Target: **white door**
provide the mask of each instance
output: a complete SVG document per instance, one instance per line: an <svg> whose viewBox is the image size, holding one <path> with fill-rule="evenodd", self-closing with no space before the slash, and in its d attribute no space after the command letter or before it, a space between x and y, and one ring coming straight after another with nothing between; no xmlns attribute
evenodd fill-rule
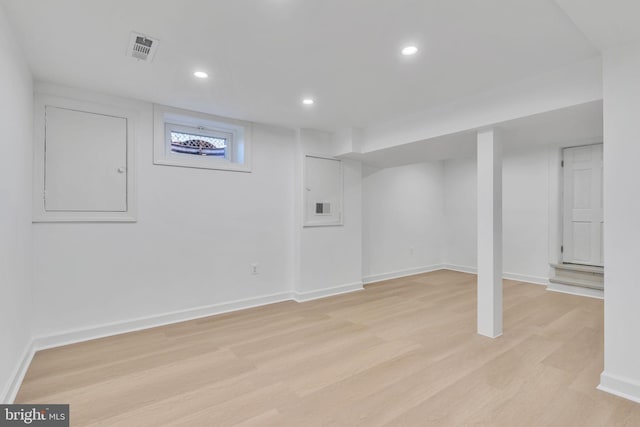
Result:
<svg viewBox="0 0 640 427"><path fill-rule="evenodd" d="M603 144L568 148L563 150L563 181L564 185L563 224L563 262L588 265L603 266L603 154Z"/></svg>

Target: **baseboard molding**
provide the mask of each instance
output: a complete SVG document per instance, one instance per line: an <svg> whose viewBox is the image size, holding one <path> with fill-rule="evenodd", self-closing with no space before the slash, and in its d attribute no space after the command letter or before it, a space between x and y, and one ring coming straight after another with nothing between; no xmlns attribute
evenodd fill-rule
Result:
<svg viewBox="0 0 640 427"><path fill-rule="evenodd" d="M477 270L476 267L465 266L450 264L442 264L442 269L443 269L460 272L473 274L477 274Z"/></svg>
<svg viewBox="0 0 640 427"><path fill-rule="evenodd" d="M36 337L33 341L35 350L42 350L115 335L196 319L265 305L293 299L290 292L281 293L217 304L177 311L141 318L70 331L53 335Z"/></svg>
<svg viewBox="0 0 640 427"><path fill-rule="evenodd" d="M292 294L292 298L297 302L303 302L308 301L351 292L363 290L363 282L356 282L354 283L341 285L333 287L325 288L318 290L311 291L305 292L298 292L294 291Z"/></svg>
<svg viewBox="0 0 640 427"><path fill-rule="evenodd" d="M549 284L548 278L533 276L504 272L503 275L503 279L518 281L528 283L541 285L545 285L545 286ZM477 274L477 269L476 267L448 264L443 264L442 267L444 269L461 272L472 274Z"/></svg>
<svg viewBox="0 0 640 427"><path fill-rule="evenodd" d="M116 335L202 318L266 305L286 301L292 301L301 302L362 290L363 286L361 282L349 284L307 292L285 292L258 297L199 307L120 322L116 322L92 327L74 330L52 335L37 337L31 340L21 359L9 384L5 388L0 396L0 403L13 403L29 366L36 352L38 351Z"/></svg>
<svg viewBox="0 0 640 427"><path fill-rule="evenodd" d="M36 351L33 341L31 340L25 349L19 361L9 382L5 387L0 397L0 403L5 404L11 404L14 402L20 387Z"/></svg>
<svg viewBox="0 0 640 427"><path fill-rule="evenodd" d="M548 291L563 293L567 294L600 299L604 299L604 293L602 290L573 286L555 283L550 283L546 286Z"/></svg>
<svg viewBox="0 0 640 427"><path fill-rule="evenodd" d="M431 272L443 269L443 265L439 264L427 266L408 269L386 273L371 275L363 277L363 283L367 284L399 278L420 274L425 273Z"/></svg>
<svg viewBox="0 0 640 427"><path fill-rule="evenodd" d="M523 275L515 273L508 273L503 273L503 278L505 279L523 282L541 285L548 286L549 282L548 278L536 276Z"/></svg>
<svg viewBox="0 0 640 427"><path fill-rule="evenodd" d="M640 383L604 372L601 375L601 379L600 383L597 387L597 389L632 401L640 403Z"/></svg>
<svg viewBox="0 0 640 427"><path fill-rule="evenodd" d="M476 274L476 268L449 264L442 264L422 267L364 277L362 282L358 282L305 292L285 292L189 309L177 311L120 322L116 322L92 327L68 331L52 335L34 337L24 352L20 362L9 384L5 388L0 396L0 402L11 403L13 402L36 351L122 334L211 316L265 305L289 300L303 302L363 290L363 283L370 283L425 273L443 269ZM516 274L505 273L504 278L526 282L544 284L541 278ZM611 380L607 382L603 380L599 388L604 391L623 396L611 384ZM632 400L635 392L631 392L627 398ZM548 288L547 289L559 292L564 291ZM599 296L583 295L597 298ZM639 392L634 396L640 396Z"/></svg>

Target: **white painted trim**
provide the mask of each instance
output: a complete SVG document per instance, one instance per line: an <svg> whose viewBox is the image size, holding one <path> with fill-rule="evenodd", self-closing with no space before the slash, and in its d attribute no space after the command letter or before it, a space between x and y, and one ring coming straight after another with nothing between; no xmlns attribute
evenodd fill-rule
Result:
<svg viewBox="0 0 640 427"><path fill-rule="evenodd" d="M519 274L515 273L508 273L503 273L503 278L505 279L524 282L529 283L547 286L549 282L548 278L536 276L532 276Z"/></svg>
<svg viewBox="0 0 640 427"><path fill-rule="evenodd" d="M623 398L640 403L640 384L632 380L603 372L601 373L601 381L597 388L597 389Z"/></svg>
<svg viewBox="0 0 640 427"><path fill-rule="evenodd" d="M522 275L522 274L503 272L503 278L505 279L512 280L534 284L543 285L548 285L550 281L546 278L537 276ZM477 268L469 266L464 266L448 264L443 264L442 267L444 269L461 272L473 274L477 274Z"/></svg>
<svg viewBox="0 0 640 427"><path fill-rule="evenodd" d="M77 99L36 91L34 102L34 134L32 185L32 222L137 222L136 160L135 155L137 148L136 132L139 125L139 112L131 108L103 103L98 103L81 98ZM46 107L53 107L126 119L127 138L126 153L126 210L121 212L97 211L46 211L45 206L45 200L46 140Z"/></svg>
<svg viewBox="0 0 640 427"><path fill-rule="evenodd" d="M563 293L567 294L600 299L604 299L604 292L601 290L567 285L556 283L549 283L547 287L548 291Z"/></svg>
<svg viewBox="0 0 640 427"><path fill-rule="evenodd" d="M447 264L443 264L442 269L460 272L468 273L473 274L477 274L477 271L476 267Z"/></svg>
<svg viewBox="0 0 640 427"><path fill-rule="evenodd" d="M563 258L561 250L563 243L563 206L564 202L563 193L563 169L561 165L563 154L563 149L578 146L592 145L596 144L603 143L603 135L593 137L575 140L554 143L550 144L548 149L549 181L548 189L549 191L549 205L548 210L549 226L548 230L549 238L548 251L550 264L561 264Z"/></svg>
<svg viewBox="0 0 640 427"><path fill-rule="evenodd" d="M27 371L36 352L42 350L146 329L222 314L266 305L286 301L303 302L356 291L363 290L362 282L358 282L307 292L285 292L212 305L177 311L120 322L116 322L82 329L73 330L58 334L38 337L31 340L22 357L11 380L0 395L0 403L13 403Z"/></svg>
<svg viewBox="0 0 640 427"><path fill-rule="evenodd" d="M157 165L242 172L252 172L251 142L252 138L252 123L250 122L181 109L163 105L153 104L153 163ZM189 156L172 153L169 148L170 143L165 134L167 124L194 128L203 127L208 130L212 130L233 134L233 139L230 146L231 158L223 159L213 157ZM239 152L243 153L241 161Z"/></svg>
<svg viewBox="0 0 640 427"><path fill-rule="evenodd" d="M424 273L436 271L444 268L442 264L435 264L435 265L419 267L385 273L371 275L363 277L363 283L368 284L388 280L410 276Z"/></svg>
<svg viewBox="0 0 640 427"><path fill-rule="evenodd" d="M495 339L503 336L503 333L500 333L496 335L488 335L478 332L478 335L486 338Z"/></svg>
<svg viewBox="0 0 640 427"><path fill-rule="evenodd" d="M34 337L34 346L36 350L41 350L126 333L211 316L265 305L292 299L289 292L281 293L217 304L182 310L125 321L112 323L81 329L73 330L54 335Z"/></svg>
<svg viewBox="0 0 640 427"><path fill-rule="evenodd" d="M36 350L33 341L30 341L24 351L14 372L5 388L0 396L0 403L5 404L12 404L15 400L17 394L28 369L35 354Z"/></svg>
<svg viewBox="0 0 640 427"><path fill-rule="evenodd" d="M356 282L354 283L346 284L333 287L325 288L318 290L311 291L305 292L298 292L294 291L292 294L293 300L297 302L304 302L327 297L347 293L363 290L363 282Z"/></svg>

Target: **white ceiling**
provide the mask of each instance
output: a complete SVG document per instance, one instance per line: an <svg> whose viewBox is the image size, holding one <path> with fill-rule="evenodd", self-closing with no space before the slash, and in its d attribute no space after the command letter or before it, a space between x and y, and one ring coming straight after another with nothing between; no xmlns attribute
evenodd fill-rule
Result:
<svg viewBox="0 0 640 427"><path fill-rule="evenodd" d="M583 32L595 46L602 50L621 44L640 39L640 1L636 0L555 0L559 5Z"/></svg>
<svg viewBox="0 0 640 427"><path fill-rule="evenodd" d="M497 124L506 153L526 147L549 144L577 145L602 142L603 128L602 101L596 101L535 115ZM475 130L453 134L362 154L353 154L345 157L358 159L369 165L380 168L393 167L428 161L435 161L459 158L474 157L476 153L476 145L477 134Z"/></svg>
<svg viewBox="0 0 640 427"><path fill-rule="evenodd" d="M179 1L139 0L1 0L37 79L259 122L329 130L353 126L362 127L442 105L471 94L531 76L599 54L553 0L183 0ZM124 56L130 31L137 31L162 40L153 63L140 62ZM415 57L402 57L399 52L405 44L415 44L420 50ZM212 76L206 81L198 81L191 76L195 69L205 70ZM301 96L313 96L317 103L311 107L302 107Z"/></svg>

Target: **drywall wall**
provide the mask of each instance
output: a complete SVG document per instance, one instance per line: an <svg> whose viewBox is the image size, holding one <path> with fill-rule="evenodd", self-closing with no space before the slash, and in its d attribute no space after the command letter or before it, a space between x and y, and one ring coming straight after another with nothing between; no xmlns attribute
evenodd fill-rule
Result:
<svg viewBox="0 0 640 427"><path fill-rule="evenodd" d="M19 374L20 366L28 350L31 337L32 298L31 283L31 252L32 248L31 225L31 147L33 98L31 73L9 29L2 6L0 5L0 129L2 153L0 157L0 360L0 404L12 400L12 383Z"/></svg>
<svg viewBox="0 0 640 427"><path fill-rule="evenodd" d="M257 124L253 126L253 172L245 173L153 165L152 160L152 104L144 103L48 85L39 85L37 91L134 110L138 118L135 125L137 201L138 222L131 223L35 223L34 230L35 337L48 336L116 324L109 332L119 332L117 324L200 308L195 314L204 315L217 311L206 307L233 302L232 307L289 298L291 288L292 198L291 184L293 180L295 132ZM258 263L258 275L252 275L252 263ZM162 319L176 320L170 316Z"/></svg>
<svg viewBox="0 0 640 427"><path fill-rule="evenodd" d="M604 390L609 391L640 402L640 311L640 282L637 265L640 258L640 227L637 222L640 217L640 198L637 194L637 186L640 181L640 170L636 164L640 156L640 126L637 118L640 107L640 43L608 50L604 55L604 129L605 133L604 156L604 206L606 229L604 234L605 280L605 364L600 386Z"/></svg>
<svg viewBox="0 0 640 427"><path fill-rule="evenodd" d="M521 148L514 150L505 149L503 167L503 258L504 272L514 277L522 275L524 279L545 281L549 276L549 255L548 251L549 231L549 159L551 148L544 145L530 148Z"/></svg>
<svg viewBox="0 0 640 427"><path fill-rule="evenodd" d="M543 145L515 149L507 147L505 142L503 162L503 266L505 274L524 280L544 282L548 276L549 264L549 157L554 148ZM476 187L476 163L475 158L448 160L444 162L444 204L445 232L443 252L444 264L474 270L476 266L476 230L477 226L476 209L477 202Z"/></svg>
<svg viewBox="0 0 640 427"><path fill-rule="evenodd" d="M303 179L304 169L304 155L309 154L331 156L333 152L333 134L320 131L301 129L298 133L296 156L296 177L293 188L295 193L294 250L292 257L294 261L294 294L297 300L310 299L335 293L356 290L362 287L362 215L361 162L342 159L344 182L343 217L343 226L302 227L304 197Z"/></svg>
<svg viewBox="0 0 640 427"><path fill-rule="evenodd" d="M443 162L444 188L444 214L443 263L455 266L475 269L477 260L476 252L477 232L477 207L476 162L475 158L450 159Z"/></svg>
<svg viewBox="0 0 640 427"><path fill-rule="evenodd" d="M443 162L425 162L404 166L384 169L366 168L363 172L363 276L365 282L425 271L441 263L442 232L444 200L443 185Z"/></svg>

